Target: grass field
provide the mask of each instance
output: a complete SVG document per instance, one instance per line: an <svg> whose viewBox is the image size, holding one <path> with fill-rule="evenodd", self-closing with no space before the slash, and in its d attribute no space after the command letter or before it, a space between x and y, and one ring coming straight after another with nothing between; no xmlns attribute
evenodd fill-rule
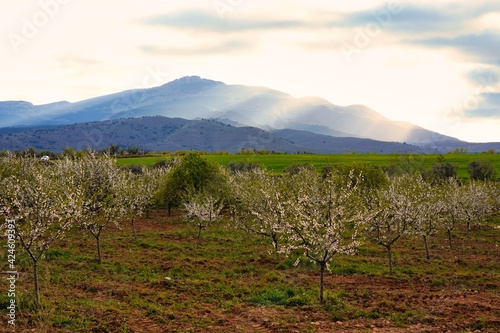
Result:
<svg viewBox="0 0 500 333"><path fill-rule="evenodd" d="M277 172L281 172L288 166L294 164L305 163L313 165L317 170L321 169L324 165L333 164L365 163L369 164L382 166L397 163L401 155L365 154L346 154L324 155L302 154L270 155L234 155L207 155L206 158L219 163L225 166L230 162L241 162L245 161L255 163L260 163L266 166L267 169ZM497 174L500 178L500 154L444 154L443 156L446 162L450 162L456 166L457 173L460 178L468 179L467 164L473 160L486 160L491 161L497 171ZM126 158L117 159L120 165L130 165L134 164L151 165L158 161L170 158L165 156L152 156L148 157ZM438 159L439 155L431 154L420 155L424 162L424 168L430 168Z"/></svg>
<svg viewBox="0 0 500 333"><path fill-rule="evenodd" d="M16 263L20 276L16 286L18 305L15 331L8 328L5 315L1 316L0 332L122 332L431 332L500 332L499 217L479 229L467 232L463 226L454 233L455 250L448 249L445 233L431 237L431 260L426 260L423 244L420 239L408 236L395 246L395 276L388 275L386 254L381 247L368 243L363 244L355 256L334 255L331 272L325 278L326 304L318 303L318 267L305 260L294 266L297 256L281 257L269 253L270 247L266 240L232 227L229 219L215 224L203 234L200 246L196 248L196 229L184 221L181 211L174 211L174 216L168 218L164 210L156 210L151 217L137 220L139 238L134 239L128 223L124 222L121 229L109 229L103 235L103 264L96 264L93 238L77 230L70 231L66 238L53 245L39 265L43 308L38 314L33 308L32 277L29 258L19 250ZM0 294L0 307L4 314L9 301L5 291ZM8 282L3 278L0 287L4 291L8 290ZM1 247L3 259L7 248Z"/></svg>

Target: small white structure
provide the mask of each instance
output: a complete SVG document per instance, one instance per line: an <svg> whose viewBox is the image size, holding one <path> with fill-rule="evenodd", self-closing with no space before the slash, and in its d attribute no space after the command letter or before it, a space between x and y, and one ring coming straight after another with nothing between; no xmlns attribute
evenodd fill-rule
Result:
<svg viewBox="0 0 500 333"><path fill-rule="evenodd" d="M50 157L46 155L43 156L39 159L42 161L49 161Z"/></svg>

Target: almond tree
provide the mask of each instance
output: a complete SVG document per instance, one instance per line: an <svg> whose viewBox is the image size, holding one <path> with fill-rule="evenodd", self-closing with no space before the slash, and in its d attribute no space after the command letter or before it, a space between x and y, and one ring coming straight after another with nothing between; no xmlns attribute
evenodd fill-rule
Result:
<svg viewBox="0 0 500 333"><path fill-rule="evenodd" d="M137 217L142 217L144 213L148 214L154 204L157 193L161 187L166 175L170 170L166 168L156 168L152 169L143 167L141 173L135 174L129 171L122 171L117 177L122 178L126 178L117 183L115 180L115 184L121 184L121 188L115 190L119 191L123 201L123 205L126 209L126 215L131 221L134 238L137 238L137 233L135 221Z"/></svg>
<svg viewBox="0 0 500 333"><path fill-rule="evenodd" d="M457 224L465 220L466 220L465 212L463 208L464 206L463 199L468 200L464 197L462 187L456 178L449 178L440 188L443 202L444 206L444 213L448 218L443 218L441 224L446 230L448 236L448 240L449 248L453 250L452 237L452 232Z"/></svg>
<svg viewBox="0 0 500 333"><path fill-rule="evenodd" d="M486 183L487 187L486 190L490 199L491 205L489 210L492 214L493 213L500 211L500 182L488 182Z"/></svg>
<svg viewBox="0 0 500 333"><path fill-rule="evenodd" d="M285 202L287 201L286 192L284 185L283 178L278 176L269 174L261 169L255 169L244 172L239 172L230 178L230 187L232 192L233 202L233 214L236 218L238 224L248 231L271 239L275 254L279 253L285 227L286 218Z"/></svg>
<svg viewBox="0 0 500 333"><path fill-rule="evenodd" d="M80 222L80 226L87 230L96 240L97 260L100 264L102 260L101 247L101 237L103 230L112 223L119 227L119 221L126 216L127 210L123 189L127 188L127 178L122 175L112 159L106 156L98 156L91 152L87 156L75 161L74 166L77 188L82 194L82 212Z"/></svg>
<svg viewBox="0 0 500 333"><path fill-rule="evenodd" d="M354 254L359 242L357 238L358 232L363 224L364 215L362 207L359 203L356 193L356 178L352 172L348 175L349 181L337 179L333 176L322 179L319 174L312 170L304 169L295 174L287 177L289 187L291 191L291 197L286 203L286 211L290 218L286 220L288 230L287 243L283 250L288 252L298 249L304 251L304 256L320 265L320 302L324 303L324 271L330 268L330 262L336 253L345 254Z"/></svg>
<svg viewBox="0 0 500 333"><path fill-rule="evenodd" d="M366 225L365 232L368 239L377 244L384 247L387 250L390 274L393 274L393 270L392 247L408 230L410 224L418 218L418 211L415 207L415 195L416 191L414 177L409 175L404 175L392 179L387 187L371 193L372 200L365 200L369 214Z"/></svg>
<svg viewBox="0 0 500 333"><path fill-rule="evenodd" d="M212 223L220 219L221 217L221 212L224 206L222 199L201 191L193 192L187 194L184 204L184 207L186 211L186 216L188 220L192 222L198 227L197 246L199 246L201 238L201 231L206 228Z"/></svg>
<svg viewBox="0 0 500 333"><path fill-rule="evenodd" d="M20 158L17 162L17 169L15 173L1 182L1 186L5 191L0 198L0 212L7 218L15 221L15 234L21 245L31 259L34 279L34 291L36 306L40 307L40 300L38 270L39 261L48 248L57 240L63 236L64 232L70 228L74 221L80 217L81 194L73 185L73 174L58 165L46 166L39 163L36 159L26 158Z"/></svg>
<svg viewBox="0 0 500 333"><path fill-rule="evenodd" d="M471 223L475 222L480 225L484 217L494 209L485 183L477 181L470 181L469 184L461 187L461 205L463 210L468 231L471 231Z"/></svg>
<svg viewBox="0 0 500 333"><path fill-rule="evenodd" d="M147 217L149 217L149 214L152 209L157 203L158 194L164 186L165 181L166 183L167 175L171 172L173 167L168 165L164 167L147 168L143 168L142 176L142 181L140 181L140 187L138 190L140 194L140 200L142 204Z"/></svg>
<svg viewBox="0 0 500 333"><path fill-rule="evenodd" d="M413 177L414 181L413 193L412 197L414 212L418 214L411 222L410 226L411 228L410 232L414 235L421 236L424 242L426 253L426 258L430 260L430 255L428 242L429 238L432 234L436 233L445 212L445 206L443 201L439 194L439 188L431 186L431 184L424 181L422 177Z"/></svg>
<svg viewBox="0 0 500 333"><path fill-rule="evenodd" d="M125 185L122 189L121 188L124 207L128 208L126 210L126 217L130 219L132 227L133 234L135 239L137 238L137 233L135 220L138 217L142 216L144 211L144 206L143 201L146 197L142 196L143 192L143 185L146 183L141 180L143 180L142 175L137 175L130 171L122 171L119 176L126 178L122 183Z"/></svg>

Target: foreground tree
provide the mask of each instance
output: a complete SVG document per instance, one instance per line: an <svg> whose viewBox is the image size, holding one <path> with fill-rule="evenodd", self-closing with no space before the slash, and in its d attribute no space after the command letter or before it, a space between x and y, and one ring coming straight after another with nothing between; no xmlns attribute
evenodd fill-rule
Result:
<svg viewBox="0 0 500 333"><path fill-rule="evenodd" d="M393 246L408 230L410 224L418 218L419 213L413 202L416 184L413 176L408 175L392 178L389 185L377 191L372 192L370 196L371 200L365 200L368 212L368 217L365 229L365 235L372 242L385 248L387 252L390 274L393 274L393 257L392 252Z"/></svg>
<svg viewBox="0 0 500 333"><path fill-rule="evenodd" d="M99 156L91 152L87 156L75 161L71 167L75 173L75 182L78 190L82 196L81 217L79 222L81 227L87 230L94 238L96 242L97 256L97 260L100 264L102 260L101 247L101 235L105 228L114 223L119 228L119 221L127 216L127 211L131 208L126 206L127 202L124 193L128 185L126 176L120 172L112 159L106 156Z"/></svg>
<svg viewBox="0 0 500 333"><path fill-rule="evenodd" d="M120 184L122 184L121 188L115 190L120 192L126 212L127 217L130 219L134 236L134 238L137 238L136 218L144 215L148 216L150 211L156 202L155 197L156 199L159 190L163 184L162 182L165 178L169 171L169 168L149 168L141 167L139 174L131 171L122 170L118 178L126 178L121 180Z"/></svg>
<svg viewBox="0 0 500 333"><path fill-rule="evenodd" d="M240 172L230 178L230 185L233 202L232 210L238 224L248 231L271 239L275 254L279 253L285 230L287 215L285 206L287 199L287 191L284 182L284 178L267 173L262 169L253 169L246 172Z"/></svg>
<svg viewBox="0 0 500 333"><path fill-rule="evenodd" d="M287 243L284 249L288 252L301 249L306 257L320 266L319 300L324 304L324 272L330 268L330 262L335 254L354 254L356 248L359 244L358 233L364 223L364 214L356 194L356 185L359 181L359 176L355 176L353 172L349 174L348 181L334 176L323 178L313 170L304 169L293 175L287 177L288 183L291 193L290 199L286 203L286 209L289 216L287 220Z"/></svg>
<svg viewBox="0 0 500 333"><path fill-rule="evenodd" d="M4 224L3 228L14 228L16 237L31 259L33 272L35 304L40 307L40 299L38 271L39 262L48 248L57 240L61 238L66 230L70 228L74 221L80 217L81 194L74 186L74 176L68 170L57 165L51 166L41 165L35 158L20 158L14 161L7 162L11 167L15 164L15 168L10 169L11 175L1 180L0 187L3 192L0 197L0 213L4 215L6 219L5 223L10 219L14 224Z"/></svg>
<svg viewBox="0 0 500 333"><path fill-rule="evenodd" d="M446 217L442 219L442 227L446 230L448 238L448 244L450 249L453 249L452 238L452 232L456 226L462 221L466 220L466 217L464 209L464 199L467 200L464 196L463 186L454 178L449 178L448 181L441 185L440 189L444 207L443 211Z"/></svg>
<svg viewBox="0 0 500 333"><path fill-rule="evenodd" d="M426 258L430 260L429 239L432 234L436 233L439 227L445 211L445 206L439 191L440 187L434 187L429 183L424 181L422 177L418 176L413 178L413 187L411 193L412 195L411 202L417 214L410 224L410 230L411 234L422 237L424 243L426 254Z"/></svg>
<svg viewBox="0 0 500 333"><path fill-rule="evenodd" d="M485 216L493 211L494 204L489 194L488 183L477 181L471 181L466 185L461 187L461 207L465 216L467 228L470 232L472 223L475 223L481 225Z"/></svg>
<svg viewBox="0 0 500 333"><path fill-rule="evenodd" d="M185 200L184 205L187 219L195 224L198 228L197 243L198 247L200 243L202 230L207 228L211 224L221 218L221 212L224 206L224 203L222 199L203 192L195 192L193 193L188 193Z"/></svg>

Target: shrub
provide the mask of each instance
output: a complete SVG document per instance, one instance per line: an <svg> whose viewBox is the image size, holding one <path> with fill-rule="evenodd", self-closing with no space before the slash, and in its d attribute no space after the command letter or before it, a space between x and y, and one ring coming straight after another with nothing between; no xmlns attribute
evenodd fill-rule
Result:
<svg viewBox="0 0 500 333"><path fill-rule="evenodd" d="M264 169L263 165L259 163L255 163L244 161L242 162L229 162L226 167L227 170L234 174L238 172L245 172L258 169Z"/></svg>
<svg viewBox="0 0 500 333"><path fill-rule="evenodd" d="M294 175L297 174L301 171L303 170L307 170L314 171L314 167L310 164L302 164L298 163L300 164L293 164L287 167L282 171L290 175Z"/></svg>
<svg viewBox="0 0 500 333"><path fill-rule="evenodd" d="M496 180L496 171L490 161L481 160L470 161L467 168L471 179L476 180L480 180L484 181L489 180Z"/></svg>

